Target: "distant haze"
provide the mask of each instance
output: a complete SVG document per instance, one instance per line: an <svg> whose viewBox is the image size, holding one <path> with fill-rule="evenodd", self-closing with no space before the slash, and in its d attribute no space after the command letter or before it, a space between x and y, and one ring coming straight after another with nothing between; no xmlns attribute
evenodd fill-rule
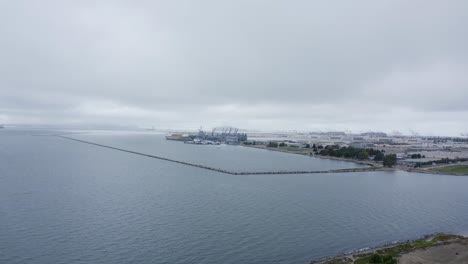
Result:
<svg viewBox="0 0 468 264"><path fill-rule="evenodd" d="M406 134L411 130L428 135L457 135L468 132L468 1L395 0L383 1L262 1L258 0L208 1L38 1L0 1L0 123L71 125L119 125L164 128L190 128L228 125L251 129L276 130L349 130L357 132L399 130Z"/></svg>

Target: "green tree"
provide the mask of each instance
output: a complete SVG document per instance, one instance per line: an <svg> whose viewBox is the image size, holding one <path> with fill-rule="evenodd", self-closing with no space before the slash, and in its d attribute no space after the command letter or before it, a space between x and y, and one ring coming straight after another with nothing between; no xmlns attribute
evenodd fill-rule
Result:
<svg viewBox="0 0 468 264"><path fill-rule="evenodd" d="M383 153L379 151L379 152L376 153L374 159L374 161L382 161L384 157L384 154Z"/></svg>
<svg viewBox="0 0 468 264"><path fill-rule="evenodd" d="M278 143L274 142L272 142L270 141L267 146L267 147L272 148L277 148L278 147Z"/></svg>
<svg viewBox="0 0 468 264"><path fill-rule="evenodd" d="M387 167L392 167L392 166L396 165L396 163L397 159L396 154L388 154L390 155L385 155L383 159L383 165Z"/></svg>
<svg viewBox="0 0 468 264"><path fill-rule="evenodd" d="M279 147L286 147L287 145L287 144L283 142L279 144Z"/></svg>
<svg viewBox="0 0 468 264"><path fill-rule="evenodd" d="M369 258L369 263L382 263L382 258L379 254L375 253Z"/></svg>
<svg viewBox="0 0 468 264"><path fill-rule="evenodd" d="M324 156L328 156L329 154L329 150L328 149L324 149L320 151L319 154Z"/></svg>
<svg viewBox="0 0 468 264"><path fill-rule="evenodd" d="M383 256L382 260L384 264L396 264L397 262L397 261L392 255L386 254L388 255Z"/></svg>
<svg viewBox="0 0 468 264"><path fill-rule="evenodd" d="M361 160L367 160L369 156L368 152L365 150L361 150L358 154L358 159Z"/></svg>

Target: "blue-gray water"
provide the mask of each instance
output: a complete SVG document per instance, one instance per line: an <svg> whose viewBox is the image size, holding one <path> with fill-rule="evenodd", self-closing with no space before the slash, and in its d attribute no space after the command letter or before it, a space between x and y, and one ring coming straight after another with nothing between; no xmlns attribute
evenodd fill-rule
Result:
<svg viewBox="0 0 468 264"><path fill-rule="evenodd" d="M208 263L306 263L313 259L392 241L407 239L430 233L443 231L461 233L468 231L468 177L412 174L403 172L376 172L335 174L233 176L181 165L75 142L56 137L31 136L48 132L34 131L14 131L6 129L0 131L0 263ZM159 154L192 162L196 161L222 168L249 170L311 168L319 169L353 167L353 164L239 147L221 146L189 146L182 143L165 141L160 135L111 133L74 134L74 137L153 154Z"/></svg>

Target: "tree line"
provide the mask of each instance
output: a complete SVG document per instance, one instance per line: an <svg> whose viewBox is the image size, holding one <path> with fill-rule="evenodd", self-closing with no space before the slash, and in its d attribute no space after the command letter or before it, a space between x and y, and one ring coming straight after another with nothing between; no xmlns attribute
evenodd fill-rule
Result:
<svg viewBox="0 0 468 264"><path fill-rule="evenodd" d="M312 146L306 144L303 148L311 148L315 155L330 156L334 157L361 160L368 160L371 156L373 161L382 162L384 166L393 167L396 163L397 159L396 154L391 154L385 155L385 151L372 148L362 149L363 148L345 147L341 147L338 145L328 145L326 146L313 144ZM288 144L271 141L267 143L267 147L270 148L286 147Z"/></svg>
<svg viewBox="0 0 468 264"><path fill-rule="evenodd" d="M468 159L464 158L456 158L454 159L444 158L442 159L436 160L424 162L418 162L413 166L416 168L421 168L419 167L435 164L448 164L452 163L463 162L468 161Z"/></svg>
<svg viewBox="0 0 468 264"><path fill-rule="evenodd" d="M391 167L395 165L397 160L396 154L391 154L385 155L384 152L386 151L370 148L364 149L360 148L348 147L340 147L337 145L331 145L323 148L318 154L324 156L329 156L347 158L359 160L368 160L371 156L373 161L382 161L383 165L386 166Z"/></svg>

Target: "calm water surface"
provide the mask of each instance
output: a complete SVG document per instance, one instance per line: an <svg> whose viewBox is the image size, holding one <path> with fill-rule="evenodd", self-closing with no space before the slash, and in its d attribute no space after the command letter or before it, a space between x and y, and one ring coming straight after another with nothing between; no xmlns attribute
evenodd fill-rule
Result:
<svg viewBox="0 0 468 264"><path fill-rule="evenodd" d="M185 144L182 142L166 140L163 135L159 135L143 133L129 135L128 133L118 132L96 132L90 133L71 134L71 137L92 142L109 145L125 149L136 150L145 153L208 166L218 168L222 168L231 171L260 171L299 170L322 170L363 167L363 165L347 162L323 159L298 155L290 155L273 151L260 150L238 146L218 145L220 146L206 145L199 145Z"/></svg>
<svg viewBox="0 0 468 264"><path fill-rule="evenodd" d="M0 131L0 263L222 263L306 263L312 259L397 240L409 239L425 234L443 231L461 233L468 231L468 177L425 175L402 172L375 172L338 174L233 176L180 165L66 140L60 138L34 135L50 133L46 131L14 131L6 129ZM165 141L161 135L100 132L72 135L78 138L143 152L234 170L297 169L324 169L356 167L356 164L311 158L239 147L221 146L194 146Z"/></svg>

